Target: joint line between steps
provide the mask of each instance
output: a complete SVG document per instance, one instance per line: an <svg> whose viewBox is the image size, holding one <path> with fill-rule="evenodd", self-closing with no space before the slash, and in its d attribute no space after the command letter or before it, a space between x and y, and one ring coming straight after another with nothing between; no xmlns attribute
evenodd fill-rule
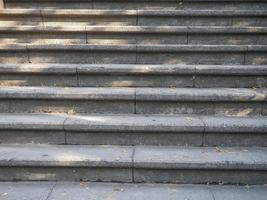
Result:
<svg viewBox="0 0 267 200"><path fill-rule="evenodd" d="M203 128L202 137L201 145L203 148L204 144L204 138L206 130L206 124L200 115L199 117L198 117L203 124Z"/></svg>
<svg viewBox="0 0 267 200"><path fill-rule="evenodd" d="M81 87L80 86L79 78L78 67L75 68L76 74L76 83L77 87Z"/></svg>
<svg viewBox="0 0 267 200"><path fill-rule="evenodd" d="M55 188L57 184L58 183L54 183L49 192L46 198L45 199L45 200L49 200L49 199Z"/></svg>
<svg viewBox="0 0 267 200"><path fill-rule="evenodd" d="M213 200L216 200L215 196L211 188L207 188L207 189L211 195Z"/></svg>
<svg viewBox="0 0 267 200"><path fill-rule="evenodd" d="M45 26L44 22L44 18L43 15L42 10L39 10L42 22L43 30Z"/></svg>
<svg viewBox="0 0 267 200"><path fill-rule="evenodd" d="M132 148L133 146L133 150L131 158L132 166L132 183L135 183L135 179L134 168L134 163L135 151L135 147L133 144Z"/></svg>
<svg viewBox="0 0 267 200"><path fill-rule="evenodd" d="M137 114L137 93L136 95L137 91L136 90L138 89L134 88L134 114Z"/></svg>
<svg viewBox="0 0 267 200"><path fill-rule="evenodd" d="M66 146L67 144L67 133L65 128L65 124L69 117L67 116L64 120L62 126L63 124L63 128L65 143Z"/></svg>

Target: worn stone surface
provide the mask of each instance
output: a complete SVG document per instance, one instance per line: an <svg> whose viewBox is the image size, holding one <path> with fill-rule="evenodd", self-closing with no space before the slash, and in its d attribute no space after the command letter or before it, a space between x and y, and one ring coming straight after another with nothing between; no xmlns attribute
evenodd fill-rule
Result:
<svg viewBox="0 0 267 200"><path fill-rule="evenodd" d="M260 102L213 102L215 101L198 102L168 101L149 101L136 101L136 113L139 114L198 114L209 115L232 116L251 116L255 115L259 116L262 112L262 103Z"/></svg>
<svg viewBox="0 0 267 200"><path fill-rule="evenodd" d="M195 200L200 199L212 200L212 196L207 187L203 186L196 186L192 185L188 186L184 185L173 185L169 184L164 185L160 184L120 184L112 183L114 184L100 183L84 183L80 186L79 183L59 183L54 189L54 191L48 200L69 200L74 198L85 199L98 199L102 200L110 198L118 200L130 200L139 199L143 200L145 199L152 198L156 200L165 199L169 200L174 199L180 200L189 199Z"/></svg>
<svg viewBox="0 0 267 200"><path fill-rule="evenodd" d="M179 75L144 75L127 75L113 74L109 75L93 74L85 74L81 73L80 75L79 73L79 86L94 87L193 87L193 76Z"/></svg>
<svg viewBox="0 0 267 200"><path fill-rule="evenodd" d="M42 99L44 100L36 99L31 99L27 100L21 99L17 100L10 100L10 112L13 113L71 113L115 113L134 113L135 107L134 101L132 100L87 100L83 99L79 100L51 100Z"/></svg>
<svg viewBox="0 0 267 200"><path fill-rule="evenodd" d="M135 177L135 181L138 183L142 182L151 183L161 183L196 184L211 184L209 183L217 184L221 183L228 184L259 184L261 185L266 183L266 177L267 179L266 171L252 171L244 170L246 171L238 170L227 170L227 174L225 170L201 170L197 169L193 170L174 170L148 169L135 169L134 171Z"/></svg>
<svg viewBox="0 0 267 200"><path fill-rule="evenodd" d="M77 80L77 76L75 75L59 74L53 75L55 74L36 74L32 73L34 74L10 74L0 75L0 86L50 86L54 87L56 86L73 87L78 85Z"/></svg>
<svg viewBox="0 0 267 200"><path fill-rule="evenodd" d="M243 64L244 59L242 53L225 53L221 52L221 53L216 52L212 53L212 52L208 53L198 52L187 52L189 53L184 52L168 53L164 52L156 53L147 53L141 52L137 54L137 63L140 64ZM264 64L263 61L262 64Z"/></svg>
<svg viewBox="0 0 267 200"><path fill-rule="evenodd" d="M119 168L121 167L112 168L100 167L102 168L92 167L91 168L85 167L66 167L63 169L60 167L38 167L34 166L32 167L19 167L15 168L5 167L1 167L0 179L3 181L73 181L77 182L81 181L116 182L122 182L126 183L128 182L132 182L132 170L129 168Z"/></svg>
<svg viewBox="0 0 267 200"><path fill-rule="evenodd" d="M214 87L220 87L239 88L252 88L257 87L255 88L262 87L267 87L267 80L265 76L239 76L231 76L223 75L225 76L213 75L206 76L204 75L199 75L201 76L196 76L195 81L195 87L207 88Z"/></svg>
<svg viewBox="0 0 267 200"><path fill-rule="evenodd" d="M63 130L27 130L27 128L26 127L24 131L23 128L17 129L19 130L1 130L0 133L0 143L3 144L65 144L65 134Z"/></svg>
<svg viewBox="0 0 267 200"><path fill-rule="evenodd" d="M168 132L166 127L166 132L162 131L162 132L132 132L124 131L126 132L103 132L81 131L83 132L67 131L66 136L67 144L73 144L77 145L84 144L89 144L93 145L97 144L104 145L168 145L176 145L180 146L183 145L202 146L202 141L203 133L181 132L177 131L176 133Z"/></svg>
<svg viewBox="0 0 267 200"><path fill-rule="evenodd" d="M0 185L0 191L1 199L10 200L20 200L18 199L25 200L37 200L35 199L42 200L46 200L55 184L56 183L50 182L37 182L33 183L29 182L22 182L24 183L18 182L1 182Z"/></svg>
<svg viewBox="0 0 267 200"><path fill-rule="evenodd" d="M266 186L249 186L247 190L245 187L237 187L225 186L223 187L215 186L210 189L210 190L216 200L221 200L226 198L229 200L240 199L247 200L251 199L264 200L267 194L267 190Z"/></svg>
<svg viewBox="0 0 267 200"><path fill-rule="evenodd" d="M202 132L204 129L202 121L198 118L194 116L162 116L158 115L154 116L144 115L108 115L91 115L89 116L75 116L69 117L66 121L64 126L65 130L70 131L95 131L102 132L100 131L117 132L127 132L125 131L134 132L167 132Z"/></svg>

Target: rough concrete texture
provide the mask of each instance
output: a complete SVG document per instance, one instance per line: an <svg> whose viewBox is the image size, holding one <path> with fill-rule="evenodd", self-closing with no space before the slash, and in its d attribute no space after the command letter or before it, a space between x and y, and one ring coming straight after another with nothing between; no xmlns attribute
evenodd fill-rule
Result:
<svg viewBox="0 0 267 200"><path fill-rule="evenodd" d="M45 114L2 114L0 117L0 138L2 144L19 143L66 144L87 144L94 145L98 144L107 145L173 145L212 146L216 145L221 146L261 146L266 147L266 124L267 122L266 117L228 117L181 115L166 116L162 115L136 115L132 114L122 115L85 115L75 115Z"/></svg>
<svg viewBox="0 0 267 200"><path fill-rule="evenodd" d="M17 180L24 181L22 180L67 181L74 181L83 180L94 181L99 180L107 182L117 181L128 182L159 182L182 183L205 183L209 182L220 183L264 184L266 179L266 167L267 160L266 148L253 147L249 148L233 147L234 148L204 147L186 147L126 146L74 146L70 145L66 146L50 145L1 145L1 153L0 166L1 168L0 179L4 181Z"/></svg>
<svg viewBox="0 0 267 200"><path fill-rule="evenodd" d="M117 200L124 200L122 199L130 200L139 199L144 200L150 198L157 200L165 199L169 200L173 199L182 200L186 199L197 200L218 200L222 199L229 200L249 200L251 199L264 200L266 196L266 186L214 186L192 185L159 184L130 184L108 183L98 183L82 182L78 183L68 182L64 182L60 183L52 182L43 183L39 182L21 182L17 183L11 182L0 182L0 192L3 199L10 200L16 200L21 199L26 200L33 200L37 199L44 200L63 200L79 199L83 200L88 199L96 199L103 200L109 198Z"/></svg>

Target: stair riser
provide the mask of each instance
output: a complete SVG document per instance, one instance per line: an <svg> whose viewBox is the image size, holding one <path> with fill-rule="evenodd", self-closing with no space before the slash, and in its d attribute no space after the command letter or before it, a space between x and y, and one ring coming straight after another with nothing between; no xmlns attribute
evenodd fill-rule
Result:
<svg viewBox="0 0 267 200"><path fill-rule="evenodd" d="M146 2L138 1L134 3L134 1L114 1L112 2L108 0L106 1L82 2L83 3L71 2L66 3L54 2L39 2L37 3L33 2L7 1L6 6L8 8L40 8L38 9L47 8L70 9L137 9L141 10L148 9L156 9L160 10L165 9L171 10L200 9L204 10L209 9L215 9L234 10L238 9L242 10L247 9L253 9L257 10L262 9L267 9L267 3L261 2L262 3L256 2L257 3L249 2L191 2L186 2L180 3L178 0L177 2L171 1Z"/></svg>
<svg viewBox="0 0 267 200"><path fill-rule="evenodd" d="M51 100L41 99L43 100L35 99L14 99L10 100L0 100L0 108L2 113L52 113L50 112L59 113L68 113L72 112L77 113L112 113L116 114L123 113L150 114L195 114L214 115L241 116L261 115L262 113L266 114L266 108L263 108L263 102L208 102L210 101L202 102L182 102L148 101L139 101L135 102L134 100L125 101L121 100L114 101L104 100L99 101L95 100Z"/></svg>
<svg viewBox="0 0 267 200"><path fill-rule="evenodd" d="M193 88L191 87L202 88L227 87L234 88L250 88L267 87L267 80L266 76L239 76L215 75L211 76L199 75L140 75L125 75L109 74L105 75L97 74L79 74L78 76L74 74L73 75L61 74L46 74L42 75L38 74L0 74L0 86L50 86L71 87L75 86L84 87L175 87L179 88L186 87Z"/></svg>
<svg viewBox="0 0 267 200"><path fill-rule="evenodd" d="M233 26L267 26L267 22L266 17L262 16L257 17L247 16L234 17L228 16L221 17L209 16L206 17L202 16L187 16L189 17L183 16L166 17L154 16L120 16L84 17L60 18L56 18L46 17L42 18L37 16L36 17L24 16L18 17L12 16L8 17L0 16L1 26L6 26L29 25L40 25L51 26L74 26L97 25L125 26L133 26L137 25L144 26L168 26L166 25L173 26Z"/></svg>
<svg viewBox="0 0 267 200"><path fill-rule="evenodd" d="M92 34L84 32L72 33L57 32L56 34L52 33L45 34L41 32L32 33L19 32L15 33L0 33L0 44L21 43L28 43L35 44L33 43L50 44L93 44L116 44L120 45L127 44L202 44L235 45L267 45L267 34L208 34L198 34L194 35L183 33L185 34L161 34L149 33L145 34L123 33L98 33Z"/></svg>
<svg viewBox="0 0 267 200"><path fill-rule="evenodd" d="M254 146L263 147L267 147L267 137L265 133L215 133L196 133L186 133L179 132L175 133L165 132L154 133L148 132L112 132L86 132L64 131L56 130L52 131L28 130L0 130L0 138L1 144L36 144L79 145L140 145L185 146L241 146L250 147Z"/></svg>
<svg viewBox="0 0 267 200"><path fill-rule="evenodd" d="M115 182L132 182L132 168L97 168L75 167L41 167L35 166L37 167L0 167L0 180L3 181L94 181Z"/></svg>
<svg viewBox="0 0 267 200"><path fill-rule="evenodd" d="M176 170L160 169L156 170L142 169L135 169L134 172L135 178L135 182L166 183L182 183L186 184L190 183L194 184L201 183L214 183L237 184L262 184L266 183L267 174L266 171L233 170L219 171L221 170L198 170L200 169L192 170Z"/></svg>
<svg viewBox="0 0 267 200"><path fill-rule="evenodd" d="M267 64L266 52L263 51L259 52L217 52L213 51L207 52L148 52L122 51L88 51L70 50L66 51L62 50L33 51L19 50L7 51L0 51L0 63L8 63L12 64L17 63L72 63L95 64L243 64L262 65Z"/></svg>
<svg viewBox="0 0 267 200"><path fill-rule="evenodd" d="M141 183L139 182L154 183L215 183L238 184L262 184L266 183L267 174L266 171L234 170L228 170L224 171L216 170L175 170L163 169L159 170L143 169L134 169L133 174L131 168L82 168L72 167L74 168L64 167L60 168L56 167L7 167L9 168L1 167L0 180L3 181L92 181L115 182L134 182Z"/></svg>

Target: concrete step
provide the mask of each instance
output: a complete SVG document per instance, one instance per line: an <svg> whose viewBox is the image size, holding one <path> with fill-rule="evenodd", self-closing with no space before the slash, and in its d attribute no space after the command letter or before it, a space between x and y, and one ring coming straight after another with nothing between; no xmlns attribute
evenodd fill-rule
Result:
<svg viewBox="0 0 267 200"><path fill-rule="evenodd" d="M253 45L267 45L267 27L249 27L215 26L211 27L207 26L191 26L187 27L183 26L105 26L74 26L76 27L68 26L55 27L45 26L14 26L10 27L0 27L0 43L4 44L17 43L28 43L51 44L115 44L119 45L128 44L221 44L244 45L248 44Z"/></svg>
<svg viewBox="0 0 267 200"><path fill-rule="evenodd" d="M77 115L47 114L21 114L15 113L13 114L0 114L0 140L2 144L27 144L31 143L36 144L54 144L77 145L138 145L193 146L238 146L251 147L255 146L262 147L267 147L267 117L227 117L191 115L136 115L131 114L125 115Z"/></svg>
<svg viewBox="0 0 267 200"><path fill-rule="evenodd" d="M48 44L4 44L0 46L0 63L9 63L13 64L18 63L59 63L102 64L183 64L209 64L214 65L218 64L233 65L262 65L267 64L267 45L155 45L139 44L117 45L102 45L80 44L60 44L56 45Z"/></svg>
<svg viewBox="0 0 267 200"><path fill-rule="evenodd" d="M131 0L117 0L113 1L105 0L82 0L78 1L70 0L43 0L39 1L25 0L5 0L7 8L39 8L41 9L46 8L69 9L161 9L173 9L178 10L193 9L227 9L231 10L244 9L250 9L254 10L261 9L267 9L267 5L265 0L241 0L231 0L233 1L225 0L197 0L164 0L166 1L158 0L137 0L139 1Z"/></svg>
<svg viewBox="0 0 267 200"><path fill-rule="evenodd" d="M58 113L67 113L71 112L80 113L112 113L121 114L125 113L148 114L195 114L214 115L241 116L266 115L266 90L263 91L254 89L235 88L137 88L81 87L2 87L0 91L0 112L5 113L49 113L53 112Z"/></svg>
<svg viewBox="0 0 267 200"><path fill-rule="evenodd" d="M244 148L238 147L227 148L201 147L182 147L150 146L81 146L73 145L64 146L52 145L1 145L0 146L0 181L89 181L120 182L179 183L202 183L253 184L262 184L266 183L267 173L267 148L259 147Z"/></svg>
<svg viewBox="0 0 267 200"><path fill-rule="evenodd" d="M79 10L41 9L4 9L0 11L0 26L16 26L20 25L51 26L64 26L62 25L71 26L101 25L118 26L163 26L267 26L267 10L238 10L234 11L228 10L211 10L207 9L203 10L93 10Z"/></svg>
<svg viewBox="0 0 267 200"><path fill-rule="evenodd" d="M265 185L247 186L218 186L214 185L210 186L202 185L189 185L171 184L139 184L103 183L83 182L79 183L67 182L0 182L0 193L12 200L27 199L31 198L41 200L69 200L78 198L82 200L89 199L105 200L111 196L113 200L134 200L138 199L143 200L151 198L155 200L163 200L161 199L171 200L175 199L180 200L190 199L195 200L241 200L249 200L253 199L261 200L265 200L267 193L267 189Z"/></svg>
<svg viewBox="0 0 267 200"><path fill-rule="evenodd" d="M74 86L85 87L185 87L208 88L218 87L241 88L252 88L267 87L267 65L149 65L127 64L52 64L0 64L0 86L51 86L70 87Z"/></svg>

